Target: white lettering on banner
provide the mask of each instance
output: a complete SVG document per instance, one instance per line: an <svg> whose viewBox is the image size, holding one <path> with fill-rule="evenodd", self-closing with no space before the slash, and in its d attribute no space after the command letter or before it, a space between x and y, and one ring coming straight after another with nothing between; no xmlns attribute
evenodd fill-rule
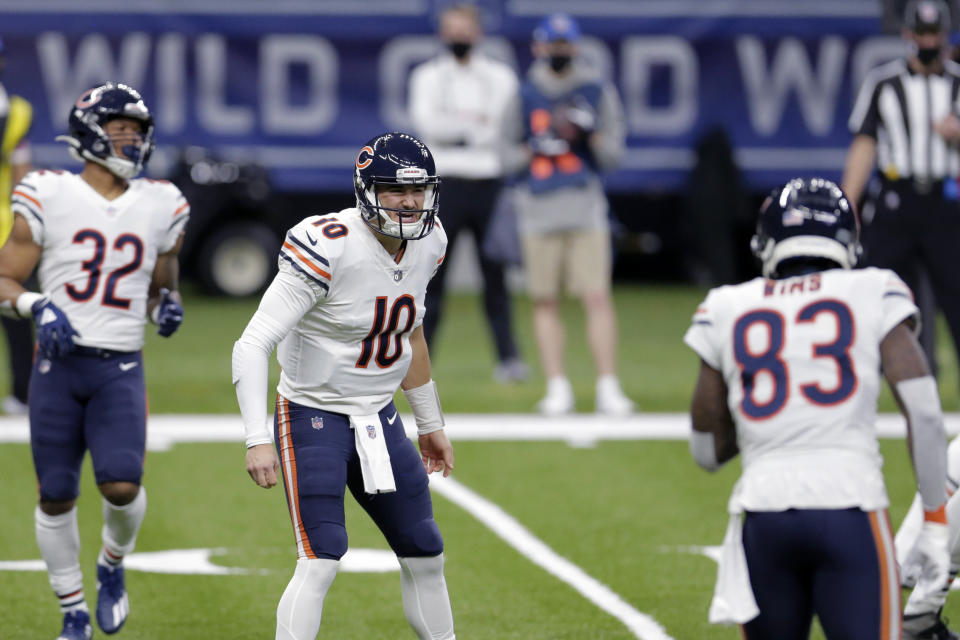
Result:
<svg viewBox="0 0 960 640"><path fill-rule="evenodd" d="M56 130L62 130L66 116L79 95L85 90L109 80L124 82L140 88L145 80L151 40L149 35L142 33L131 33L122 38L120 48L119 65L115 63L108 40L103 35L93 34L83 37L78 44L72 66L70 62L66 38L62 33L48 32L40 35L37 41L37 51L47 97L51 122Z"/></svg>
<svg viewBox="0 0 960 640"><path fill-rule="evenodd" d="M624 38L621 49L621 84L623 88L627 123L631 133L667 137L686 133L695 123L698 110L698 81L699 65L695 50L687 40L676 36L636 37ZM657 66L669 67L672 77L672 93L666 105L654 107L649 104L651 69Z"/></svg>
<svg viewBox="0 0 960 640"><path fill-rule="evenodd" d="M316 134L328 128L337 116L337 92L339 60L336 50L325 38L309 35L268 35L260 40L260 90L264 131L268 133L285 134ZM303 65L307 67L307 103L302 105L289 104L291 71L293 65Z"/></svg>
<svg viewBox="0 0 960 640"><path fill-rule="evenodd" d="M778 43L772 62L767 69L763 42L755 36L744 36L737 39L736 48L745 89L751 122L757 133L764 136L771 136L776 133L781 123L789 94L794 91L798 98L801 114L810 132L818 136L826 136L831 132L840 84L843 76L847 50L847 43L840 36L828 36L821 39L816 72L812 69L807 51L799 39L786 37Z"/></svg>
<svg viewBox="0 0 960 640"><path fill-rule="evenodd" d="M197 74L197 116L203 127L212 133L227 135L248 135L253 133L255 118L251 108L244 106L232 106L226 104L227 59L226 40L222 35L207 34L198 38L195 46Z"/></svg>
<svg viewBox="0 0 960 640"><path fill-rule="evenodd" d="M162 35L158 40L156 62L157 67L156 118L158 129L166 135L172 135L183 131L186 121L186 62L186 51L187 45L185 35L171 33Z"/></svg>

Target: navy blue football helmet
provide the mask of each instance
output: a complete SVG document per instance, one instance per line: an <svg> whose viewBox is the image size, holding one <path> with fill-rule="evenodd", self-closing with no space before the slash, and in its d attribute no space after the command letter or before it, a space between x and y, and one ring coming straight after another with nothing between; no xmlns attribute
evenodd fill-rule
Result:
<svg viewBox="0 0 960 640"><path fill-rule="evenodd" d="M153 117L136 90L124 84L109 82L83 92L71 109L68 125L69 135L59 136L55 139L69 143L72 155L80 161L88 160L102 165L112 173L122 178L131 178L136 176L146 164L155 146ZM140 143L127 145L122 148L123 155L117 155L104 127L109 120L122 117L134 119L141 123L142 135Z"/></svg>
<svg viewBox="0 0 960 640"><path fill-rule="evenodd" d="M861 251L859 241L859 222L854 209L841 189L832 181L820 178L795 178L772 192L761 207L755 234L751 241L751 249L762 264L763 277L779 278L778 270L786 263L807 262L815 264L829 262L845 269L854 268Z"/></svg>
<svg viewBox="0 0 960 640"><path fill-rule="evenodd" d="M392 132L376 136L364 145L357 156L354 183L358 209L366 223L377 232L390 237L412 240L423 238L433 230L438 210L439 184L433 157L426 145L417 138L406 133ZM426 188L422 209L402 210L381 206L377 193L377 185L422 184ZM390 216L390 212L421 215L415 222L394 221Z"/></svg>

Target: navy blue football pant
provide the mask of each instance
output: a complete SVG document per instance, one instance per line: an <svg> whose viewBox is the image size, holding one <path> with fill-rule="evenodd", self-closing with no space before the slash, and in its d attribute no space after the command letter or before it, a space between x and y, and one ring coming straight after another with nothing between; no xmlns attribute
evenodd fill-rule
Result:
<svg viewBox="0 0 960 640"><path fill-rule="evenodd" d="M146 414L147 406L141 352L122 353L80 347L77 354L55 358L36 357L30 381L29 414L31 447L39 484L40 498L45 501L69 501L78 497L81 466L85 452L89 448L96 482L127 482L139 484L142 478L146 438Z"/></svg>
<svg viewBox="0 0 960 640"><path fill-rule="evenodd" d="M347 416L296 404L278 394L275 418L275 440L284 480L287 500L298 548L298 557L340 559L348 549L344 510L344 495L347 487L380 529L394 552L401 557L427 557L439 555L443 550L443 541L434 519L427 475L416 447L408 438L392 401L378 413L391 461L396 488L394 493L365 494L355 437Z"/></svg>
<svg viewBox="0 0 960 640"><path fill-rule="evenodd" d="M779 512L747 512L743 526L743 540L752 588L760 611L759 616L743 626L746 640L808 640L813 614L818 616L826 636L832 640L899 640L901 624L899 580L889 520L885 510L866 512L856 509L820 510L790 510Z"/></svg>

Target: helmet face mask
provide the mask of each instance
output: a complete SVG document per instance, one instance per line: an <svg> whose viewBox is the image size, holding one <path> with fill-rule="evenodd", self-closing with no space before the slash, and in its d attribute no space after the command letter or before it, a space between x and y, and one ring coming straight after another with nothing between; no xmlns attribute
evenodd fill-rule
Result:
<svg viewBox="0 0 960 640"><path fill-rule="evenodd" d="M432 154L420 140L408 134L393 132L377 136L364 145L358 154L355 165L354 182L357 205L363 219L373 230L385 236L407 240L416 240L424 237L432 231L436 221L439 203L439 183ZM379 191L382 186L392 187L397 185L422 185L424 190L423 203L419 209L401 209L382 205ZM415 216L414 221L404 221L404 217Z"/></svg>
<svg viewBox="0 0 960 640"><path fill-rule="evenodd" d="M751 241L751 249L762 265L763 277L779 278L785 262L822 268L825 263L832 263L841 268L850 269L856 265L861 250L859 242L859 222L851 204L835 182L819 178L803 179L797 178L774 190L761 207L755 234Z"/></svg>
<svg viewBox="0 0 960 640"><path fill-rule="evenodd" d="M68 143L72 156L82 161L91 161L104 167L116 176L126 179L133 178L143 169L155 147L153 118L138 92L127 85L109 82L84 92L71 109L68 125L69 134L55 139ZM141 134L138 140L132 139L121 148L121 153L117 153L114 142L107 131L108 122L122 117L140 123Z"/></svg>

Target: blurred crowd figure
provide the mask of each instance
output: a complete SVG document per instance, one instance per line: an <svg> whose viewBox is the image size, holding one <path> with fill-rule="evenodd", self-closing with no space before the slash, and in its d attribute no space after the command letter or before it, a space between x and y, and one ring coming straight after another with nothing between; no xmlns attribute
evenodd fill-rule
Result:
<svg viewBox="0 0 960 640"><path fill-rule="evenodd" d="M956 345L960 337L960 282L955 275L955 252L960 233L960 205L957 182L960 159L960 120L955 113L960 67L948 59L948 35L951 22L949 6L942 0L913 0L906 5L903 21L903 35L909 46L908 56L873 69L861 87L849 122L854 138L848 151L842 186L853 202L862 201L864 261L867 265L891 268L910 285L923 312L921 341L931 364L935 367L935 306L928 293L929 289L946 318ZM928 120L930 126L916 126L920 119Z"/></svg>
<svg viewBox="0 0 960 640"><path fill-rule="evenodd" d="M623 394L616 372L617 329L611 294L612 253L608 203L599 174L616 166L625 151L625 128L622 105L614 85L577 58L581 30L575 20L566 14L554 14L544 18L534 31L532 47L535 59L509 109L504 128L504 163L506 170L522 174L515 201L529 295L532 299L535 336L547 383L546 393L537 410L550 416L574 411L574 396L564 361L565 329L560 310L560 296L565 291L580 298L586 314L587 336L597 376L595 409L602 414L625 415L633 411L633 402Z"/></svg>
<svg viewBox="0 0 960 640"><path fill-rule="evenodd" d="M20 96L9 94L2 83L2 76L5 63L5 53L2 39L0 39L0 139L2 143L0 150L0 247L5 243L13 227L13 215L11 209L11 189L31 170L31 151L27 137L32 121L32 108L29 102ZM2 409L5 414L25 414L27 410L28 391L33 349L33 336L31 320L4 316L0 317L6 339L12 382L11 392L2 399Z"/></svg>
<svg viewBox="0 0 960 640"><path fill-rule="evenodd" d="M443 185L443 199L440 218L448 238L448 257L427 289L424 328L427 343L432 346L442 315L449 260L462 231L470 231L475 241L483 283L483 304L485 316L493 337L498 362L494 374L495 379L502 382L526 380L529 369L520 357L513 331L511 301L506 285L503 263L487 255L483 248L491 231L493 214L501 188L502 168L497 146L505 108L517 89L518 80L510 67L483 54L477 48L483 37L483 29L477 7L463 2L446 8L440 15L438 35L444 46L442 54L414 69L410 79L409 110L416 133L432 148Z"/></svg>

